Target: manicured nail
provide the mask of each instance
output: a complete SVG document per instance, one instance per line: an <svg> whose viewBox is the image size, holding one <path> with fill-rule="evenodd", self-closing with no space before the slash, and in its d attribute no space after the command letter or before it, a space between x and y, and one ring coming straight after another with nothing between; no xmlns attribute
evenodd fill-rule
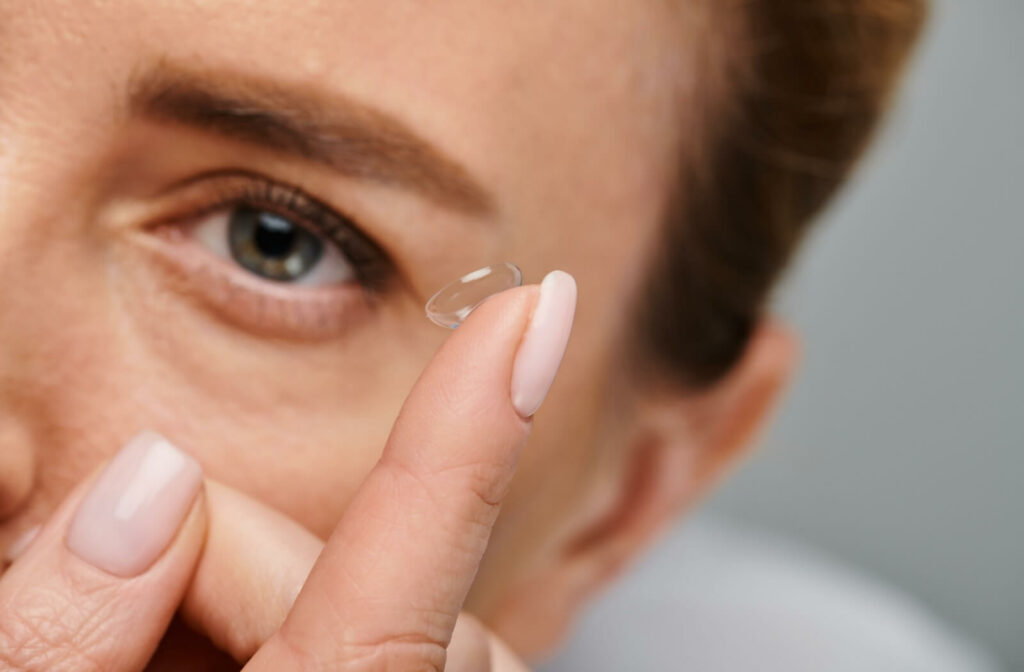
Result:
<svg viewBox="0 0 1024 672"><path fill-rule="evenodd" d="M25 532L21 535L10 545L5 554L5 560L8 564L12 563L25 552L38 535L41 529L42 525L37 525Z"/></svg>
<svg viewBox="0 0 1024 672"><path fill-rule="evenodd" d="M71 523L65 544L75 555L106 572L123 577L140 575L161 555L176 535L201 486L202 470L197 462L174 446L165 438L153 432L143 432L128 442L103 471L81 503Z"/></svg>
<svg viewBox="0 0 1024 672"><path fill-rule="evenodd" d="M514 362L511 384L511 397L514 407L521 416L529 418L538 410L545 398L554 379L564 354L571 330L575 311L577 292L575 280L570 274L562 271L553 271L546 276L540 286L540 294Z"/></svg>

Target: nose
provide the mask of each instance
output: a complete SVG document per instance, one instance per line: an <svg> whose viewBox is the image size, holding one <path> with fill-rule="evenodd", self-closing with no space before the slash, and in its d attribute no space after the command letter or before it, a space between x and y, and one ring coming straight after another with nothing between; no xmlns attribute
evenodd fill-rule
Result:
<svg viewBox="0 0 1024 672"><path fill-rule="evenodd" d="M9 517L20 508L31 495L35 478L35 459L31 441L28 432L14 417L6 416L0 409L0 522Z"/></svg>

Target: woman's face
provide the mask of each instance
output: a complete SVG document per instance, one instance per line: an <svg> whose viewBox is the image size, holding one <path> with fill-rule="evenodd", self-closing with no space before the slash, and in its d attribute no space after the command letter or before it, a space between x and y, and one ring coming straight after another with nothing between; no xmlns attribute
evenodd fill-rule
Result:
<svg viewBox="0 0 1024 672"><path fill-rule="evenodd" d="M324 2L0 0L0 424L0 550L50 512L71 486L144 427L162 432L198 458L209 474L287 513L320 535L327 535L361 479L377 458L407 391L448 332L425 320L422 304L437 288L467 271L504 260L519 264L528 283L557 267L575 274L581 292L576 324L564 365L537 423L481 576L478 600L492 600L556 540L574 506L589 496L594 449L611 430L605 406L627 314L641 283L680 148L686 146L684 105L695 72L680 45L696 43L696 26L661 4L574 0L504 3L355 0Z"/></svg>

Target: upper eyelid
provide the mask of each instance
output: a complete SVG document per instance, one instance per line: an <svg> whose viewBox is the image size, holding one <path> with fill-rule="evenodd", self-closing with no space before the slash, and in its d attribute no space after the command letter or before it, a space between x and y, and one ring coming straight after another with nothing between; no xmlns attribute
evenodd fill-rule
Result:
<svg viewBox="0 0 1024 672"><path fill-rule="evenodd" d="M218 202L211 203L211 208L221 208L241 202L251 202L255 205L262 205L281 214L297 215L304 220L312 221L319 229L328 225L349 228L357 226L350 216L336 212L332 207L322 203L298 188L273 182L265 178L253 177L250 185L254 190L250 192L237 191L233 193L224 188Z"/></svg>
<svg viewBox="0 0 1024 672"><path fill-rule="evenodd" d="M247 194L254 199L276 207L286 207L294 211L301 206L304 211L296 213L303 216L324 214L354 223L355 219L309 194L306 190L299 186L266 177L258 173L249 171L232 169L205 172L174 183L164 190L163 194L194 188L206 188L220 196L224 205L239 200L238 187L229 188L228 181L236 181L252 188L260 188L261 193L251 192ZM288 195L288 202L281 204L281 199Z"/></svg>

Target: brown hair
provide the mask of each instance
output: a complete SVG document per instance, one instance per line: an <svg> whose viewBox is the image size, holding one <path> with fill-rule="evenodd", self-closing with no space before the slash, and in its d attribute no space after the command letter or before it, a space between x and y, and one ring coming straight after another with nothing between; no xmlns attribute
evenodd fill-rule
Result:
<svg viewBox="0 0 1024 672"><path fill-rule="evenodd" d="M657 259L638 324L644 363L677 382L699 389L720 379L741 356L773 286L816 215L847 176L881 118L896 80L925 19L925 0L747 0L739 4L747 55L730 71L727 102L714 112L705 153L682 168L681 185L668 216L661 257Z"/></svg>

